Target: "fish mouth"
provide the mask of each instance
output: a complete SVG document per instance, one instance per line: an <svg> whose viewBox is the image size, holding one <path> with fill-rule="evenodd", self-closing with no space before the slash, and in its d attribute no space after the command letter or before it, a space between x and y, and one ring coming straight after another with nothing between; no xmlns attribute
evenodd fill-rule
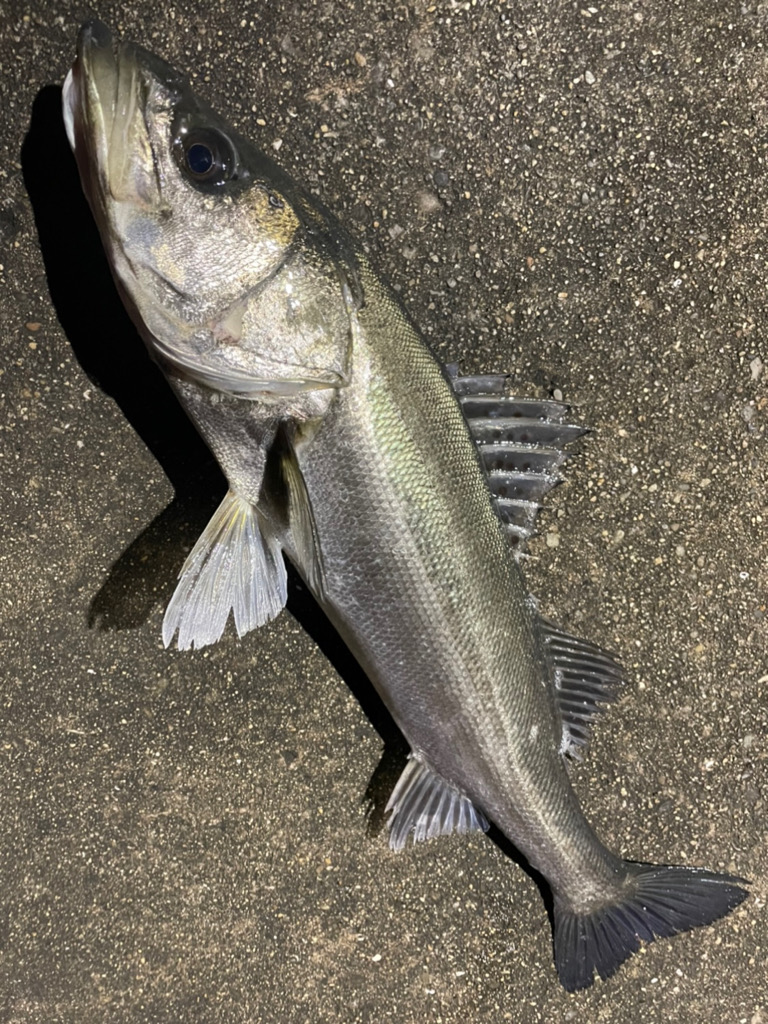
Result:
<svg viewBox="0 0 768 1024"><path fill-rule="evenodd" d="M117 202L130 201L152 206L156 203L160 184L157 174L146 119L147 101L154 83L160 82L171 96L182 94L184 80L174 69L141 47L129 42L116 44L108 27L96 20L84 23L78 35L76 59L64 82L62 99L63 116L68 138L77 160L86 193L95 213L110 198Z"/></svg>
<svg viewBox="0 0 768 1024"><path fill-rule="evenodd" d="M64 82L63 91L63 114L69 142L74 152L82 144L79 137L83 135L86 125L97 123L99 138L106 138L105 115L112 122L116 98L117 66L111 32L102 22L92 21L82 26L78 36L76 59Z"/></svg>

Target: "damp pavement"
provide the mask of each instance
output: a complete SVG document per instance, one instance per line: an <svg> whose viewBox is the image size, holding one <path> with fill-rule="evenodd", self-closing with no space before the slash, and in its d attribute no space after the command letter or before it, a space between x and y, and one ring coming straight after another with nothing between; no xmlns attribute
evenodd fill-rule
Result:
<svg viewBox="0 0 768 1024"><path fill-rule="evenodd" d="M396 1022L681 1021L768 1022L766 693L768 689L766 252L768 83L765 4L693 2L374 3L11 3L0 9L0 347L0 665L0 1019L8 1024ZM80 21L95 15L191 74L200 92L334 210L392 284L440 357L470 372L508 370L520 394L561 396L592 429L543 515L525 572L545 614L619 654L629 674L621 699L601 717L589 755L572 773L590 820L613 847L629 858L718 867L751 879L750 898L725 921L644 949L607 982L570 996L556 982L546 905L534 879L486 836L451 837L391 854L381 810L404 756L399 737L346 652L294 579L288 611L260 632L195 653L163 650L160 616L181 562L222 493L222 480L139 343L115 296L64 138L58 104Z"/></svg>

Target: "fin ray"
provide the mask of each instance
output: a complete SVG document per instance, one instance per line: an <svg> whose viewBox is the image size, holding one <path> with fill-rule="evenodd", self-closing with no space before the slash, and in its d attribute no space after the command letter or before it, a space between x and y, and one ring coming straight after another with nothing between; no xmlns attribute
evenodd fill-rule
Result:
<svg viewBox="0 0 768 1024"><path fill-rule="evenodd" d="M638 950L642 941L646 943L711 923L737 907L748 896L741 878L695 868L640 864L624 862L627 878L625 895L590 912L578 913L568 908L556 896L554 907L555 930L554 941L556 967L562 984L569 992L585 988L593 984L595 972L603 979L610 977L626 959Z"/></svg>
<svg viewBox="0 0 768 1024"><path fill-rule="evenodd" d="M561 630L549 621L539 617L538 622L543 651L562 725L561 753L580 761L582 752L587 746L593 721L602 709L601 705L616 701L618 688L623 682L623 668L611 655L592 643L575 637Z"/></svg>
<svg viewBox="0 0 768 1024"><path fill-rule="evenodd" d="M484 466L497 511L505 527L516 557L522 554L526 542L533 533L536 515L543 497L560 481L559 468L568 456L567 447L586 432L586 428L568 421L568 406L553 400L522 399L507 395L508 377L500 375L459 376L456 367L449 366L447 373Z"/></svg>
<svg viewBox="0 0 768 1024"><path fill-rule="evenodd" d="M288 493L288 510L290 527L297 563L315 597L319 598L323 596L325 575L320 550L316 525L306 484L293 447L288 447L281 462L283 476Z"/></svg>
<svg viewBox="0 0 768 1024"><path fill-rule="evenodd" d="M176 589L167 607L163 622L163 642L167 648L178 632L177 644L179 649L199 648L217 641L223 633L231 610L239 637L275 617L284 606L287 596L287 576L279 542L265 527L256 507L230 490L208 524L182 567Z"/></svg>
<svg viewBox="0 0 768 1024"><path fill-rule="evenodd" d="M402 851L411 832L415 843L454 832L464 833L474 830L487 831L489 824L483 813L473 805L469 798L435 772L416 755L412 753L386 805L386 812L392 814L389 822L390 834L390 847L396 851Z"/></svg>

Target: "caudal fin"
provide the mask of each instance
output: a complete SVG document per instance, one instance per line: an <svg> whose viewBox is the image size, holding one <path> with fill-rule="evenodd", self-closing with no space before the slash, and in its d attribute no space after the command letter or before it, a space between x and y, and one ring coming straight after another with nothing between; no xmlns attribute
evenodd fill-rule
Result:
<svg viewBox="0 0 768 1024"><path fill-rule="evenodd" d="M731 911L745 899L747 892L740 886L744 879L694 868L637 864L626 862L625 866L631 873L627 883L627 895L621 901L607 904L588 914L576 914L555 900L554 915L554 941L556 965L561 983L570 992L592 985L595 971L604 979L610 977L626 959L639 949L641 942L646 943L713 922Z"/></svg>

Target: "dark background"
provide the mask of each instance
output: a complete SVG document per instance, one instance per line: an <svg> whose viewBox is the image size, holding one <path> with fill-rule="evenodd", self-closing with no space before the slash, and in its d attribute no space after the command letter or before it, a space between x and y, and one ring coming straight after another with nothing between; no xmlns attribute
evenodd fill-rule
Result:
<svg viewBox="0 0 768 1024"><path fill-rule="evenodd" d="M363 3L139 3L0 5L0 473L0 1022L98 1022L424 1022L768 1021L766 986L766 694L768 678L766 553L766 152L768 72L765 4L696 2ZM380 801L400 757L392 729L305 596L294 584L290 610L258 633L192 654L162 650L159 622L178 567L220 497L222 482L118 306L61 128L59 86L72 59L79 21L94 14L191 74L200 92L335 210L395 288L439 355L469 371L509 370L526 396L558 392L593 429L543 516L525 571L546 615L619 653L631 676L621 701L601 718L589 757L573 774L591 822L626 857L731 869L753 880L750 898L726 921L644 950L609 981L570 997L556 983L546 909L534 881L484 836L452 837L392 855L365 793Z"/></svg>

